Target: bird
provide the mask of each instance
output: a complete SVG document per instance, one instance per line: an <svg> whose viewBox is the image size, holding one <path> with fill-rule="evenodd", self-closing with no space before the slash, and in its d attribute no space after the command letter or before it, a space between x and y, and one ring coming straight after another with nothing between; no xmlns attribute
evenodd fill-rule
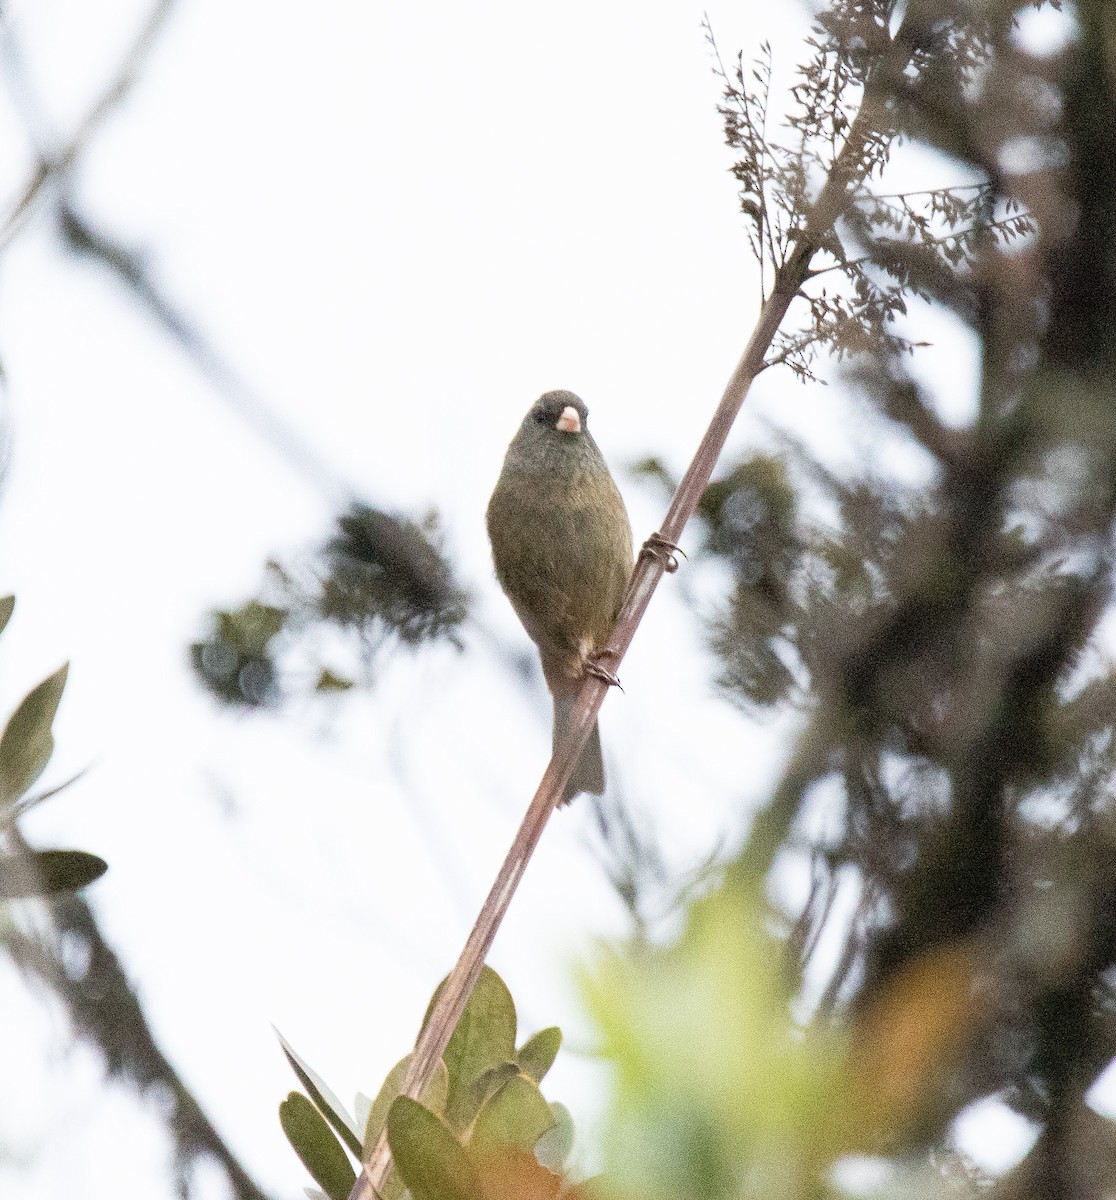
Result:
<svg viewBox="0 0 1116 1200"><path fill-rule="evenodd" d="M569 725L574 700L587 673L617 683L601 661L633 569L632 532L625 505L601 453L587 427L588 408L581 398L567 390L545 392L531 407L508 448L497 483L487 508L486 521L497 579L538 652L554 707L553 746L557 747ZM599 795L604 792L604 768L598 727L596 722L565 789L561 805L583 792Z"/></svg>

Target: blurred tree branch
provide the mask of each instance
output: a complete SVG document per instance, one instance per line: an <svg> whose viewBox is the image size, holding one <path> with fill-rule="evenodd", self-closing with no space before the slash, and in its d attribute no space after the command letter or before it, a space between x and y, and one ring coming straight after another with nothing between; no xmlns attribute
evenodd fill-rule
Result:
<svg viewBox="0 0 1116 1200"><path fill-rule="evenodd" d="M881 1110L878 1148L898 1156L947 1144L951 1120L974 1099L999 1095L1043 1129L1026 1162L996 1189L1005 1195L1094 1196L1111 1191L1111 1126L1088 1111L1083 1097L1115 1053L1113 971L1116 967L1111 662L1102 634L1111 611L1116 442L1111 383L1116 365L1116 92L1111 55L1116 20L1109 5L1078 5L1071 48L1042 57L1020 49L1014 23L1029 4L992 6L977 37L987 58L977 86L921 86L917 75L888 69L880 85L902 130L923 144L962 158L989 181L991 206L1018 205L1030 222L1015 245L986 242L951 275L920 259L918 229L908 232L924 298L958 315L980 339L982 354L976 416L964 429L944 430L895 343L863 347L850 377L897 437L904 432L933 457L929 485L908 491L886 476L886 461L858 480L812 471L839 514L835 530L795 530L784 603L765 624L754 615L754 581L739 566L757 546L750 528L717 552L733 564L742 603L727 614L717 647L724 655L774 648L808 680L810 722L772 800L758 816L742 863L760 894L779 853L794 844L811 788L840 785L839 833L813 849L814 883L791 944L805 958L816 952L840 872L853 870L861 893L813 1020L837 1020L865 1038L858 1066L869 1078L889 1020L893 1048L932 1013L903 1012L910 979L924 977L966 996L958 1042L926 1071L910 1109ZM963 28L973 14L958 4L909 4L897 37L922 47ZM885 270L897 261L894 245L854 222L857 235ZM1024 166L1004 171L1022 144L1030 148ZM762 707L786 701L751 691L746 698ZM726 677L728 688L744 692L740 673Z"/></svg>
<svg viewBox="0 0 1116 1200"><path fill-rule="evenodd" d="M167 1118L181 1175L178 1187L186 1195L189 1168L202 1159L213 1161L223 1173L233 1194L244 1200L265 1200L266 1194L249 1176L157 1045L138 1000L114 952L105 941L90 907L81 899L56 900L50 909L54 936L49 942L13 925L3 938L3 949L23 971L58 998L68 1012L77 1034L99 1047L110 1078L131 1084L143 1096L160 1089L172 1102ZM37 164L0 226L0 253L22 232L35 208L49 199L56 204L68 236L78 237L83 227L67 199L71 177L100 127L129 95L174 8L173 0L160 0L153 7L114 75L71 134L59 148L47 145L40 135L37 105L23 76L17 37L9 17L1 18L4 56L13 90L23 105L27 127L38 156ZM123 254L113 265L180 339L228 386L234 379L229 371L222 380L219 360L146 279ZM72 953L68 961L81 966L65 966L57 950L64 943Z"/></svg>
<svg viewBox="0 0 1116 1200"><path fill-rule="evenodd" d="M77 209L69 196L64 195L58 203L58 220L64 243L71 251L109 271L196 368L223 401L289 467L310 484L331 506L338 507L354 502L358 493L303 437L297 429L280 417L274 406L256 393L199 327L161 287L142 254L119 243L97 229Z"/></svg>
<svg viewBox="0 0 1116 1200"><path fill-rule="evenodd" d="M4 250L20 232L36 204L50 185L64 189L70 173L85 152L98 129L126 98L138 80L147 59L173 12L176 0L157 0L114 76L90 108L71 136L57 149L43 145L37 145L38 163L0 225L0 253ZM21 76L13 90L26 93L26 81L19 70L20 57L10 16L0 14L0 29L10 76L17 71ZM28 130L31 134L36 128L37 121L28 113ZM34 103L30 96L23 95L28 104Z"/></svg>
<svg viewBox="0 0 1116 1200"><path fill-rule="evenodd" d="M222 1171L236 1200L267 1200L268 1194L251 1178L158 1045L134 991L117 956L104 939L92 910L81 898L73 897L53 902L50 908L50 941L14 926L7 931L3 945L17 966L63 1004L77 1034L101 1051L109 1078L131 1086L144 1100L160 1099L152 1108L163 1113L174 1145L181 1192L186 1195L190 1169L200 1161L211 1161Z"/></svg>
<svg viewBox="0 0 1116 1200"><path fill-rule="evenodd" d="M20 234L35 206L52 200L64 244L72 251L104 267L117 279L204 376L221 398L271 449L336 507L352 502L358 494L274 409L247 384L202 331L163 290L143 256L100 231L79 210L73 199L72 177L102 124L126 100L142 73L143 67L174 10L175 0L157 0L115 75L59 150L42 143L40 107L23 76L21 53L10 18L2 18L3 42L11 87L20 97L29 136L36 145L38 163L0 226L0 253Z"/></svg>

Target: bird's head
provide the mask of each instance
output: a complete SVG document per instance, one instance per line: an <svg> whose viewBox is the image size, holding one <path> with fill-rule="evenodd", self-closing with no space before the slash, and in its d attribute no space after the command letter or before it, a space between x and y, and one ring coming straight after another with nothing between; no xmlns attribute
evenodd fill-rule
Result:
<svg viewBox="0 0 1116 1200"><path fill-rule="evenodd" d="M564 390L555 390L543 394L534 404L528 415L528 420L547 429L566 435L581 434L586 430L588 410L584 402L574 393Z"/></svg>

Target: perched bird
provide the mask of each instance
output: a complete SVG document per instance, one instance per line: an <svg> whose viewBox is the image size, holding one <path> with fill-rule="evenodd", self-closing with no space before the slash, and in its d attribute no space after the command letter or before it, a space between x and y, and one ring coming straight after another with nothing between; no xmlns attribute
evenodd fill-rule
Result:
<svg viewBox="0 0 1116 1200"><path fill-rule="evenodd" d="M574 699L587 672L616 681L599 660L617 616L633 565L631 529L625 506L601 454L586 426L588 407L570 391L550 391L541 396L527 414L510 446L487 510L487 523L497 578L522 623L539 650L544 675L554 701L554 746L567 729ZM581 792L602 793L605 787L599 730L595 724L565 791L563 804Z"/></svg>

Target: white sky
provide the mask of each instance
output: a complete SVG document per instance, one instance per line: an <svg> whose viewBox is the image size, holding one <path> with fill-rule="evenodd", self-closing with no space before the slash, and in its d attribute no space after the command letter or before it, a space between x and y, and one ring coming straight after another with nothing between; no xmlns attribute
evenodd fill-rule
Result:
<svg viewBox="0 0 1116 1200"><path fill-rule="evenodd" d="M726 58L771 38L784 63L799 55L800 14L789 5L568 0L563 6L348 3L305 5L184 0L128 103L99 134L79 173L82 210L151 255L158 277L244 376L353 485L387 507L441 509L452 553L484 621L517 646L526 641L492 577L482 515L506 445L527 405L544 389L569 386L588 401L594 434L619 475L639 538L656 526L662 502L619 472L648 451L684 467L743 345L755 310L755 282L715 105L719 94L699 22L707 7ZM88 777L27 820L32 840L96 850L112 867L89 895L138 988L161 1043L248 1167L278 1195L299 1196L306 1177L280 1134L275 1106L295 1084L269 1031L273 1021L343 1098L374 1088L410 1044L430 990L455 957L546 761L548 706L541 680L530 697L481 652L398 657L371 698L281 721L228 719L198 692L185 661L205 610L248 597L266 556L293 552L326 532L328 506L225 408L187 362L101 273L60 253L41 219L0 260L0 347L16 440L0 512L0 590L18 594L17 616L0 644L0 713L65 658L73 662L48 783L92 763ZM649 817L681 870L736 833L777 772L790 725L757 728L716 700L675 580L664 583L602 718L609 769L633 810ZM0 970L0 1060L19 1085L0 1088L0 1193L47 1200L77 1177L86 1197L171 1197L166 1145L129 1096L105 1092L95 1061L69 1051L65 1024ZM557 1022L586 1050L574 966L591 960L595 938L623 930L623 915L594 854L587 804L554 819L491 956L521 1004L526 1029ZM146 8L129 0L15 0L6 4L53 127L70 130L113 70ZM858 426L836 397L765 375L733 438L737 447L763 438L760 420L777 418L850 456ZM588 1129L603 1099L597 1071L577 1053L562 1056L546 1088ZM0 196L15 196L32 164L8 97L0 100ZM971 396L972 347L950 356L951 394Z"/></svg>

